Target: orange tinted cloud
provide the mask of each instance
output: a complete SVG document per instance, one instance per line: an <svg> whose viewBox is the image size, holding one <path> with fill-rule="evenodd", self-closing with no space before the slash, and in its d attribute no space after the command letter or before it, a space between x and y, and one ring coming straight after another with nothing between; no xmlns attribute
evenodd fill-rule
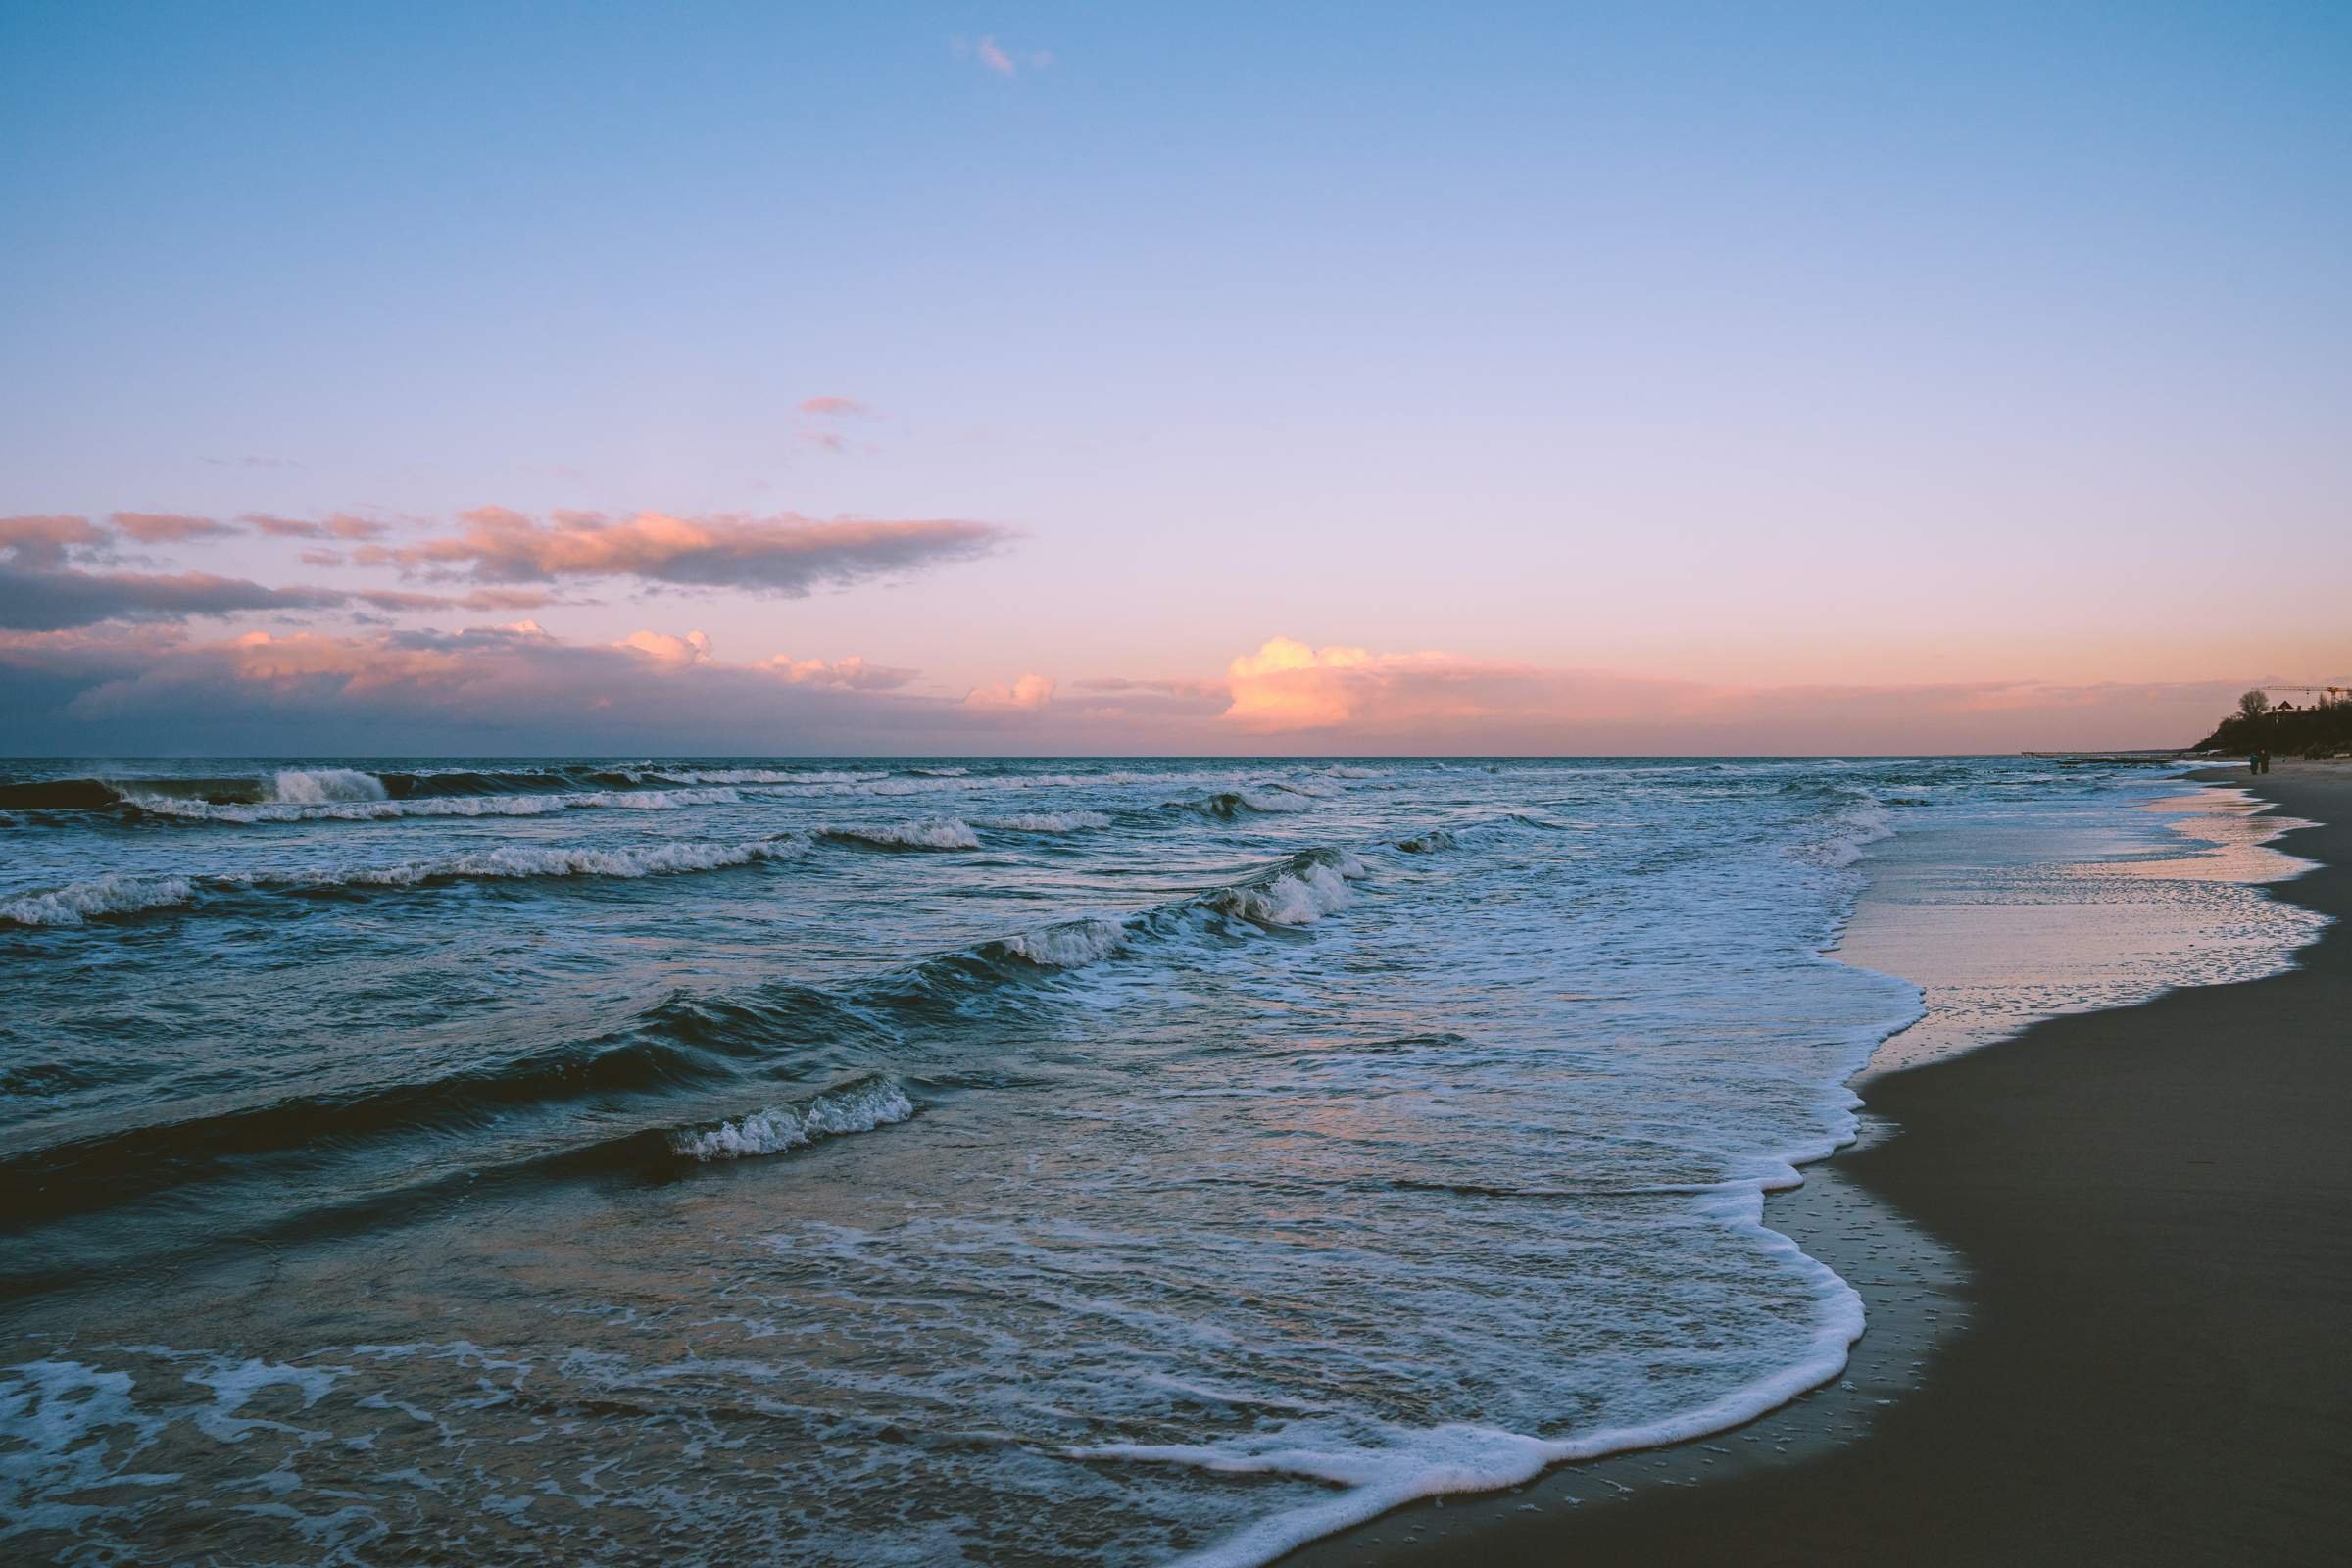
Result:
<svg viewBox="0 0 2352 1568"><path fill-rule="evenodd" d="M194 538L225 535L236 531L227 525L208 517L181 514L118 512L111 514L110 521L120 530L142 543L150 544L179 542Z"/></svg>
<svg viewBox="0 0 2352 1568"><path fill-rule="evenodd" d="M788 513L760 518L730 514L681 516L647 511L619 520L595 513L558 512L544 521L496 506L464 513L462 532L399 549L365 549L357 558L365 564L394 564L413 570L466 570L476 577L503 581L626 575L677 585L730 587L793 595L973 557L998 548L1010 534L991 524L952 519L819 521Z"/></svg>
<svg viewBox="0 0 2352 1568"><path fill-rule="evenodd" d="M973 688L963 700L966 707L983 710L1035 710L1043 708L1053 700L1056 685L1054 679L1034 673L1025 673L1009 684L1001 683Z"/></svg>

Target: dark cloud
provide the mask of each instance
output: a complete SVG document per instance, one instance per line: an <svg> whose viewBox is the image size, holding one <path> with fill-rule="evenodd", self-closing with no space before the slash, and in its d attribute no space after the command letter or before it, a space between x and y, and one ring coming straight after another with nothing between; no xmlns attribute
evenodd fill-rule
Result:
<svg viewBox="0 0 2352 1568"><path fill-rule="evenodd" d="M172 620L263 611L314 611L343 605L348 596L334 590L305 587L274 589L247 580L195 572L172 575L88 572L74 569L25 570L14 565L0 565L0 628L40 631L78 627L109 620Z"/></svg>
<svg viewBox="0 0 2352 1568"><path fill-rule="evenodd" d="M945 744L991 750L996 719L950 699L905 694L915 671L871 664L858 658L728 663L713 657L709 638L643 632L613 646L568 644L527 622L451 632L417 629L343 635L255 632L227 640L200 641L142 627L0 635L0 710L14 721L6 749L29 753L214 751L685 751L720 754L926 750Z"/></svg>
<svg viewBox="0 0 2352 1568"><path fill-rule="evenodd" d="M49 568L63 564L69 551L95 549L104 546L110 535L81 516L54 514L0 516L0 553L8 556L19 567Z"/></svg>

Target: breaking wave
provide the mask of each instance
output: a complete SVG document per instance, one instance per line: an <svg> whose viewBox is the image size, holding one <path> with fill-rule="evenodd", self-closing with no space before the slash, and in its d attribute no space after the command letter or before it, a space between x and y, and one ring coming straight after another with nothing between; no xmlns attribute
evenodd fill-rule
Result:
<svg viewBox="0 0 2352 1568"><path fill-rule="evenodd" d="M865 1131L908 1120L916 1107L897 1084L881 1074L871 1074L797 1102L791 1102L709 1128L674 1134L670 1148L680 1156L707 1161L774 1154L808 1146L822 1139Z"/></svg>
<svg viewBox="0 0 2352 1568"><path fill-rule="evenodd" d="M1348 906L1352 899L1349 883L1369 877L1371 869L1357 857L1346 851L1320 849L1293 857L1281 869L1258 879L1229 887L1206 896L1204 905L1217 912L1262 925L1297 927L1312 924Z"/></svg>
<svg viewBox="0 0 2352 1568"><path fill-rule="evenodd" d="M119 915L185 904L194 897L195 889L190 879L178 877L146 877L111 873L50 891L21 896L0 904L0 922L28 926L75 926L93 917Z"/></svg>
<svg viewBox="0 0 2352 1568"><path fill-rule="evenodd" d="M327 768L312 770L279 770L272 781L272 796L276 801L294 804L316 804L332 802L382 801L388 797L383 781L370 774L347 768Z"/></svg>
<svg viewBox="0 0 2352 1568"><path fill-rule="evenodd" d="M1117 951L1126 941L1126 928L1122 921L1096 917L1063 922L984 945L981 952L1018 959L1037 966L1051 968L1076 968L1092 963Z"/></svg>
<svg viewBox="0 0 2352 1568"><path fill-rule="evenodd" d="M979 842L970 825L955 817L870 826L831 826L822 830L823 836L834 840L889 850L948 851L979 849Z"/></svg>
<svg viewBox="0 0 2352 1568"><path fill-rule="evenodd" d="M250 804L218 804L137 792L125 793L124 803L145 812L175 817L245 824L327 820L370 820L415 817L534 816L575 809L671 810L737 802L741 796L732 787L629 791L600 791L546 795L433 796L394 801L377 796L317 801L274 801Z"/></svg>
<svg viewBox="0 0 2352 1568"><path fill-rule="evenodd" d="M1231 819L1251 813L1267 814L1290 813L1308 809L1312 802L1304 793L1276 786L1261 790L1250 789L1222 791L1200 799L1167 803L1171 808L1220 819Z"/></svg>

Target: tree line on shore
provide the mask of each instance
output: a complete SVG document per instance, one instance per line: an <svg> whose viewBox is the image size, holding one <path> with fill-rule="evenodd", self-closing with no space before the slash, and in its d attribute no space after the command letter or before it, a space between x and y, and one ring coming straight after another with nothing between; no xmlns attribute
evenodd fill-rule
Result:
<svg viewBox="0 0 2352 1568"><path fill-rule="evenodd" d="M2352 753L2352 699L2331 696L2300 708L2287 701L2273 706L2264 690L2254 689L2241 695L2237 711L2224 718L2210 736L2198 743L2197 750L2242 753L2264 750L2275 754L2317 758Z"/></svg>

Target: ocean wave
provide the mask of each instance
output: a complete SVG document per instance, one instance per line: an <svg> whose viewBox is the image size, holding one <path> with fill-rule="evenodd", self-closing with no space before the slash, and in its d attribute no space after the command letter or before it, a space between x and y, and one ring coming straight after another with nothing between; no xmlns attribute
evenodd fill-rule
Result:
<svg viewBox="0 0 2352 1568"><path fill-rule="evenodd" d="M271 787L271 798L282 803L313 805L331 802L384 801L387 797L385 784L373 775L349 768L281 769L275 773Z"/></svg>
<svg viewBox="0 0 2352 1568"><path fill-rule="evenodd" d="M1122 921L1099 917L1088 917L1059 923L982 945L981 953L1014 958L1045 968L1075 968L1098 961L1124 946L1127 931Z"/></svg>
<svg viewBox="0 0 2352 1568"><path fill-rule="evenodd" d="M1020 813L974 819L975 825L988 829L1013 832L1057 834L1109 827L1112 819L1108 814L1090 810Z"/></svg>
<svg viewBox="0 0 2352 1568"><path fill-rule="evenodd" d="M793 856L805 851L808 841L790 833L776 838L737 843L680 842L606 850L519 845L383 865L292 872L235 873L215 878L222 884L283 889L351 886L404 887L444 880L595 877L631 878L719 869Z"/></svg>
<svg viewBox="0 0 2352 1568"><path fill-rule="evenodd" d="M980 844L970 825L955 817L869 826L829 826L821 831L829 839L890 850L947 851L978 849Z"/></svg>
<svg viewBox="0 0 2352 1568"><path fill-rule="evenodd" d="M495 1127L497 1151L470 1170L602 1171L670 1159L679 1098L738 1095L746 1077L810 1041L852 1055L889 1049L892 1036L857 1000L780 981L731 999L679 992L608 1030L484 1060L469 1058L413 1078L349 1082L0 1155L0 1184L16 1200L7 1220L26 1224L102 1208L215 1178L285 1181L284 1161L333 1161L386 1140ZM598 1113L582 1118L575 1109L592 1102Z"/></svg>
<svg viewBox="0 0 2352 1568"><path fill-rule="evenodd" d="M574 809L674 810L740 801L740 794L731 787L544 794L414 797L400 800L355 798L315 803L274 801L250 804L220 804L134 792L125 795L124 803L142 811L178 818L245 824L331 820L374 820L420 817L542 816Z"/></svg>
<svg viewBox="0 0 2352 1568"><path fill-rule="evenodd" d="M882 780L890 776L887 771L820 769L801 770L759 768L732 768L714 769L687 768L649 770L635 775L635 782L651 782L738 786L812 785L845 785Z"/></svg>
<svg viewBox="0 0 2352 1568"><path fill-rule="evenodd" d="M820 1092L804 1101L777 1105L710 1128L679 1133L672 1138L671 1148L679 1156L708 1161L774 1154L808 1146L822 1139L871 1130L909 1119L916 1109L898 1084L881 1074L874 1074Z"/></svg>
<svg viewBox="0 0 2352 1568"><path fill-rule="evenodd" d="M74 883L55 890L22 896L0 903L0 922L28 926L75 926L99 916L120 915L185 904L195 896L194 883L180 877L143 877L110 872L95 879Z"/></svg>
<svg viewBox="0 0 2352 1568"><path fill-rule="evenodd" d="M1221 819L1231 819L1250 813L1271 814L1290 813L1308 809L1313 802L1302 793L1276 786L1263 789L1241 789L1219 792L1195 800L1168 802L1168 808Z"/></svg>
<svg viewBox="0 0 2352 1568"><path fill-rule="evenodd" d="M1896 822L1888 810L1874 799L1844 812L1833 822L1828 836L1800 849L1800 857L1834 869L1849 867L1862 858L1869 846L1894 835L1897 830Z"/></svg>
<svg viewBox="0 0 2352 1568"><path fill-rule="evenodd" d="M1449 829L1435 828L1398 840L1396 848L1410 854L1432 854L1455 848L1458 842L1455 834Z"/></svg>
<svg viewBox="0 0 2352 1568"><path fill-rule="evenodd" d="M552 878L634 878L717 870L805 854L808 841L795 833L743 843L681 842L606 850L519 845L376 865L274 871L213 873L191 877L140 877L115 873L0 902L0 922L30 926L73 926L92 919L194 903L202 892L305 892L351 888L404 888L448 881Z"/></svg>
<svg viewBox="0 0 2352 1568"><path fill-rule="evenodd" d="M1280 869L1262 878L1222 889L1206 896L1202 903L1216 912L1263 925L1293 927L1309 925L1348 906L1353 898L1348 883L1370 877L1370 868L1358 857L1347 851L1320 849L1295 856Z"/></svg>

